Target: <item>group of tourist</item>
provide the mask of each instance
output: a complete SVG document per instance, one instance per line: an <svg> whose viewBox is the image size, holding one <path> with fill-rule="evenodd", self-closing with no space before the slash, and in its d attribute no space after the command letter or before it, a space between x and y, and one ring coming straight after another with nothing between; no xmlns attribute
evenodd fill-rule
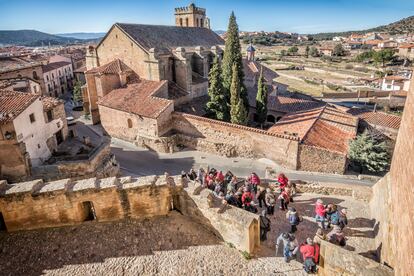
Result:
<svg viewBox="0 0 414 276"><path fill-rule="evenodd" d="M281 172L276 181L266 186L262 185L260 177L253 171L245 180L240 180L230 171L224 173L213 168L206 171L201 167L197 172L192 169L187 173L182 171L182 176L194 181L198 181L203 187L211 190L215 196L222 199L227 204L244 209L249 212L255 213L259 212L257 206L262 209L260 217L260 240L265 241L271 228L271 222L267 215L274 215L275 207L279 203L279 210L286 211L286 218L290 226L290 231L280 234L276 241L276 255L278 255L279 248L283 243L283 258L287 262L296 257L298 251L301 253L304 261L304 270L308 273L316 273L319 259L319 246L322 239L341 246L345 246L346 240L343 230L347 224L347 209L338 210L337 205L333 204L324 205L322 200L318 199L315 204L315 220L318 224L318 228L313 239L307 238L305 242L300 245L296 239L295 234L297 227L303 220L296 209L288 205L294 202L293 197L296 192L296 186ZM331 228L333 229L327 234L324 232Z"/></svg>

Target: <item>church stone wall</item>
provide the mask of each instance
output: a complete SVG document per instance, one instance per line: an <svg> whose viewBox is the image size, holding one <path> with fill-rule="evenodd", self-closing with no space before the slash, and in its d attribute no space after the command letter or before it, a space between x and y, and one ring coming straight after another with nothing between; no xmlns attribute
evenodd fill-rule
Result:
<svg viewBox="0 0 414 276"><path fill-rule="evenodd" d="M294 138L289 139L283 136L273 135L265 131L209 119L197 116L175 112L173 115L173 128L177 134L177 143L202 151L229 157L261 158L262 157L270 159L290 169L297 169L298 140Z"/></svg>
<svg viewBox="0 0 414 276"><path fill-rule="evenodd" d="M150 65L145 61L149 61L149 54L140 47L133 43L129 37L125 33L115 26L107 35L106 37L98 47L97 52L99 59L99 65L101 66L114 60L118 58L126 64L130 68L141 77L150 80L159 80L159 76L154 75L150 76ZM158 66L158 64L152 64L151 66Z"/></svg>
<svg viewBox="0 0 414 276"><path fill-rule="evenodd" d="M298 169L304 171L320 172L327 173L340 174L344 174L346 167L347 163L347 159L346 155L326 150L326 149L319 148L301 144L299 145L298 158ZM322 162L323 159L326 162Z"/></svg>

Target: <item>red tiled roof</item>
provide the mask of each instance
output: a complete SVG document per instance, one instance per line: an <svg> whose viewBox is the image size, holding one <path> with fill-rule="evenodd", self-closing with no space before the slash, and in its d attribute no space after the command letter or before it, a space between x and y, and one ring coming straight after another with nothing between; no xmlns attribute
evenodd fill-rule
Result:
<svg viewBox="0 0 414 276"><path fill-rule="evenodd" d="M41 99L43 106L43 110L46 112L61 104L64 104L64 101L53 97L42 97Z"/></svg>
<svg viewBox="0 0 414 276"><path fill-rule="evenodd" d="M385 80L389 80L400 81L409 80L405 77L396 75L390 75L392 76L388 76L384 77Z"/></svg>
<svg viewBox="0 0 414 276"><path fill-rule="evenodd" d="M256 76L258 80L258 76L259 78L261 67L263 71L263 76L266 82L270 82L274 79L279 76L276 72L260 63L256 61L248 61L247 59L243 59L243 69L245 76L246 80L247 79L253 80Z"/></svg>
<svg viewBox="0 0 414 276"><path fill-rule="evenodd" d="M0 90L0 123L2 124L13 120L37 99L40 97L35 94L18 92L12 91Z"/></svg>
<svg viewBox="0 0 414 276"><path fill-rule="evenodd" d="M94 68L91 69L85 72L86 73L91 73L110 74L118 74L118 73L131 70L131 69L120 60L119 59L115 59L115 60L101 66Z"/></svg>
<svg viewBox="0 0 414 276"><path fill-rule="evenodd" d="M323 102L304 99L293 98L280 96L269 96L268 99L268 109L270 110L287 113L302 111L320 107L321 107L327 104Z"/></svg>
<svg viewBox="0 0 414 276"><path fill-rule="evenodd" d="M369 110L358 108L350 108L347 113L354 115L370 124L375 125L381 126L394 129L399 129L401 121L401 118L397 116L381 112L374 112Z"/></svg>
<svg viewBox="0 0 414 276"><path fill-rule="evenodd" d="M43 70L44 73L53 70L63 67L67 65L69 65L72 63L64 61L59 61L61 62L55 62L47 64L42 66Z"/></svg>
<svg viewBox="0 0 414 276"><path fill-rule="evenodd" d="M414 48L414 44L402 44L404 45L400 45L399 48L407 49Z"/></svg>
<svg viewBox="0 0 414 276"><path fill-rule="evenodd" d="M150 118L156 118L169 106L173 104L173 101L154 96L167 81L158 81L140 80L139 82L128 85L126 88L115 89L101 99L97 104L122 111L139 115Z"/></svg>
<svg viewBox="0 0 414 276"><path fill-rule="evenodd" d="M327 149L328 150L346 154L349 140L355 136L356 134L358 119L347 113L331 106L322 107L300 112L290 113L282 117L282 119L269 129L268 132L296 136L304 143L309 145Z"/></svg>
<svg viewBox="0 0 414 276"><path fill-rule="evenodd" d="M348 148L349 140L355 137L351 133L347 132L335 127L331 127L328 123L322 120L317 120L313 126L309 131L306 136L303 140L303 143L312 146L328 149L328 150L342 153L347 154Z"/></svg>

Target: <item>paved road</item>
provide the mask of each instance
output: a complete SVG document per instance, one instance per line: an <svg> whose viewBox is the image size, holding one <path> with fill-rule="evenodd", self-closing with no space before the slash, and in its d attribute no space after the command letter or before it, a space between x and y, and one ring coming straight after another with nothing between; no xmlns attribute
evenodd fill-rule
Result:
<svg viewBox="0 0 414 276"><path fill-rule="evenodd" d="M376 183L368 180L359 180L354 176L317 174L288 170L281 167L269 160L265 159L256 160L240 158L227 158L191 150L186 150L170 154L166 154L158 153L137 147L129 143L113 138L111 148L117 159L120 162L122 171L127 174L131 174L139 176L155 174L162 174L167 171L171 174L180 174L182 170L187 171L193 168L197 169L201 166L206 167L208 166L225 171L230 170L236 175L243 177L247 176L253 171L264 177L266 168L269 167L279 172L283 170L290 179L300 179L306 181L312 181L347 184L372 185Z"/></svg>
<svg viewBox="0 0 414 276"><path fill-rule="evenodd" d="M242 177L248 176L253 171L264 177L266 168L271 168L278 172L284 172L290 179L330 183L353 184L372 186L376 182L369 180L358 180L356 176L312 173L285 169L272 161L267 159L260 159L256 160L241 158L228 158L192 150L185 150L171 154L164 154L137 147L130 143L112 137L111 150L120 164L122 172L125 174L138 176L153 175L159 175L168 172L175 175L180 174L182 170L188 171L192 168L198 169L201 166L219 169L225 171L230 170L236 175ZM92 141L98 140L102 134L102 129L100 125L89 125L80 119L77 123L77 131L79 136L90 136Z"/></svg>

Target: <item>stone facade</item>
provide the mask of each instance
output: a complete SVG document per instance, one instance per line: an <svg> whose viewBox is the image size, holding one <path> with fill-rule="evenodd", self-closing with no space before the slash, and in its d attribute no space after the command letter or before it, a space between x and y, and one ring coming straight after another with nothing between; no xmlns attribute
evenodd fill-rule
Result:
<svg viewBox="0 0 414 276"><path fill-rule="evenodd" d="M39 83L41 89L40 94L47 95L46 92L46 87L45 83L43 79L43 75L42 64L38 63L40 64L30 65L25 67L19 68L12 70L4 71L0 70L0 80L9 79L22 78L27 78L32 79Z"/></svg>
<svg viewBox="0 0 414 276"><path fill-rule="evenodd" d="M29 155L26 150L24 143L14 141L0 140L0 179L6 179L12 182L16 182L25 180L28 175L30 175L30 159Z"/></svg>
<svg viewBox="0 0 414 276"><path fill-rule="evenodd" d="M298 154L298 164L297 169L304 171L308 171L329 173L340 174L344 174L347 164L347 156L343 154L316 147L300 144Z"/></svg>
<svg viewBox="0 0 414 276"><path fill-rule="evenodd" d="M209 21L207 17L206 16L206 10L202 8L198 7L196 7L193 3L186 7L175 8L175 24L176 26L185 27L202 27L209 28Z"/></svg>
<svg viewBox="0 0 414 276"><path fill-rule="evenodd" d="M324 276L339 275L347 275L382 276L389 276L394 275L393 270L370 259L362 256L361 255L324 241L322 241L320 251L320 257L318 275Z"/></svg>
<svg viewBox="0 0 414 276"><path fill-rule="evenodd" d="M173 130L177 135L178 139L177 143L195 149L229 157L234 157L239 156L249 158L268 158L288 168L293 169L297 169L298 140L292 137L275 134L253 128L227 123L187 114L181 113L173 113Z"/></svg>
<svg viewBox="0 0 414 276"><path fill-rule="evenodd" d="M225 241L232 244L238 249L250 253L260 244L258 216L237 208L225 205L220 202L212 203L212 193L208 189L200 192L200 188L191 183L187 186L182 180L181 176L174 177L156 176L146 176L148 177L134 178L129 177L117 178L113 177L98 180L93 178L76 181L65 179L46 183L41 180L37 180L10 185L4 181L0 182L0 211L3 216L8 231L14 231L79 224L87 220L112 221L128 218L140 219L157 216L162 216L174 209L179 210L182 214L190 217L215 233Z"/></svg>

